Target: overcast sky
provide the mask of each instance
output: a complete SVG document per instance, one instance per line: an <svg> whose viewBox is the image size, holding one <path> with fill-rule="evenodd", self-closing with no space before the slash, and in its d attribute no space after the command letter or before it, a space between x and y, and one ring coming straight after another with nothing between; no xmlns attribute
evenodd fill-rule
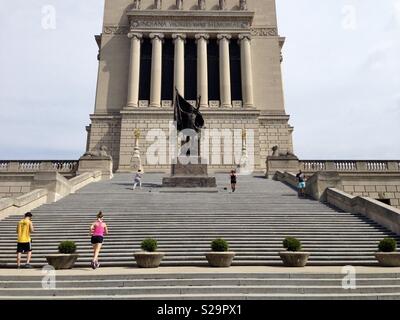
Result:
<svg viewBox="0 0 400 320"><path fill-rule="evenodd" d="M284 49L283 73L287 113L291 115L291 124L295 127L294 142L296 154L303 159L400 159L400 0L277 0L280 35L288 37ZM86 135L85 126L90 123L89 114L93 113L97 74L97 47L93 36L101 32L103 0L45 0L0 0L0 159L76 159L85 152ZM56 21L43 20L43 16L51 10L47 5L53 5L56 10Z"/></svg>

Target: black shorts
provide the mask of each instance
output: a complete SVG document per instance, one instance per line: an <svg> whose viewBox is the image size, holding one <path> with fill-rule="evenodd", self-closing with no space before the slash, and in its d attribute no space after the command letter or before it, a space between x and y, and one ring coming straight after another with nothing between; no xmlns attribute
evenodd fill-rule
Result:
<svg viewBox="0 0 400 320"><path fill-rule="evenodd" d="M101 236L92 236L91 241L91 242L93 245L96 244L102 244L104 240L105 239Z"/></svg>
<svg viewBox="0 0 400 320"><path fill-rule="evenodd" d="M24 253L31 252L32 250L32 246L31 242L27 242L29 243L17 243L17 253Z"/></svg>

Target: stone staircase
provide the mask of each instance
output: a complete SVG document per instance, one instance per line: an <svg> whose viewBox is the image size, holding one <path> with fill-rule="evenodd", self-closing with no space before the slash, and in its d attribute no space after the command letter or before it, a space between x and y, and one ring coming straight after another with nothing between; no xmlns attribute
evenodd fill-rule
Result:
<svg viewBox="0 0 400 320"><path fill-rule="evenodd" d="M166 300L272 300L299 299L303 300L322 299L360 299L375 300L400 299L400 273L379 274L375 273L357 274L355 289L347 289L342 286L343 274L333 273L229 273L171 273L137 274L133 272L129 274L118 274L96 275L70 275L57 276L55 289L47 289L42 287L42 276L0 276L0 300L26 299L55 300L60 299L64 300L73 299L78 300L93 299L98 300L105 299Z"/></svg>
<svg viewBox="0 0 400 320"><path fill-rule="evenodd" d="M278 253L282 247L282 240L288 236L294 236L302 241L304 249L311 252L309 265L372 265L376 263L373 255L380 240L387 236L397 237L375 223L361 216L339 211L312 200L298 199L295 191L282 183L255 177L239 177L238 192L231 195L224 187L229 187L229 176L217 175L218 193L186 193L160 192L161 174L149 174L145 176L143 190L131 191L130 175L119 174L112 180L92 184L54 204L45 205L33 211L36 231L33 237L33 266L40 267L46 264L45 255L55 253L59 242L65 240L73 240L77 243L79 256L77 267L87 267L91 260L91 251L89 227L99 210L103 211L110 229L110 235L106 238L100 258L101 266L135 266L133 252L139 249L140 243L144 238L153 237L159 241L159 250L167 253L161 266L197 266L206 265L204 254L209 248L211 240L220 237L226 238L237 255L233 265L281 265ZM20 217L12 216L0 221L0 267L15 267L16 225Z"/></svg>

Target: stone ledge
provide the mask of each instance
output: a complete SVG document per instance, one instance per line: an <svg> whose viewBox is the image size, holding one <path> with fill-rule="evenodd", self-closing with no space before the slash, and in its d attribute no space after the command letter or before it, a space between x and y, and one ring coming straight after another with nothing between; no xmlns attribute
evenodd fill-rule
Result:
<svg viewBox="0 0 400 320"><path fill-rule="evenodd" d="M14 198L6 198L0 199L0 220L10 215L22 214L32 210L44 204L55 202L93 182L100 181L102 177L102 171L94 171L85 173L70 180L66 179L57 173L48 173L50 172L36 174L32 185L36 189L24 195Z"/></svg>
<svg viewBox="0 0 400 320"><path fill-rule="evenodd" d="M46 197L47 197L48 193L49 192L45 189L37 189L18 197L14 199L14 201L13 205L19 208L23 207L41 198Z"/></svg>
<svg viewBox="0 0 400 320"><path fill-rule="evenodd" d="M327 202L335 207L348 212L359 213L383 226L400 236L400 210L376 200L366 197L353 196L335 188L327 188Z"/></svg>

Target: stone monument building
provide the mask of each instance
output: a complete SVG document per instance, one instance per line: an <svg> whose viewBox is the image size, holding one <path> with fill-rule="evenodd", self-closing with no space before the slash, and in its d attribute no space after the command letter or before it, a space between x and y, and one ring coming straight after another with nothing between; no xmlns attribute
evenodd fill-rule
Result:
<svg viewBox="0 0 400 320"><path fill-rule="evenodd" d="M158 128L167 139L160 141L161 145L168 144L169 124L173 117L174 87L188 100L194 102L200 97L201 109L208 129L254 130L255 170L265 170L266 156L271 155L273 146L279 145L280 150L292 152L292 128L288 123L289 117L285 112L281 68L281 52L285 39L278 34L275 0L105 0L104 24L102 32L96 39L99 46L99 68L95 108L88 131L87 151L97 150L102 146L106 146L114 161L114 170L122 172L133 171L132 159L135 149L135 129L141 130L140 146L144 151L157 140L149 139L147 132ZM142 156L142 167L148 171L170 171L170 164L150 163ZM210 170L231 169L233 165L223 161L219 164L210 164ZM221 152L210 146L210 152ZM168 146L163 151L168 158Z"/></svg>

